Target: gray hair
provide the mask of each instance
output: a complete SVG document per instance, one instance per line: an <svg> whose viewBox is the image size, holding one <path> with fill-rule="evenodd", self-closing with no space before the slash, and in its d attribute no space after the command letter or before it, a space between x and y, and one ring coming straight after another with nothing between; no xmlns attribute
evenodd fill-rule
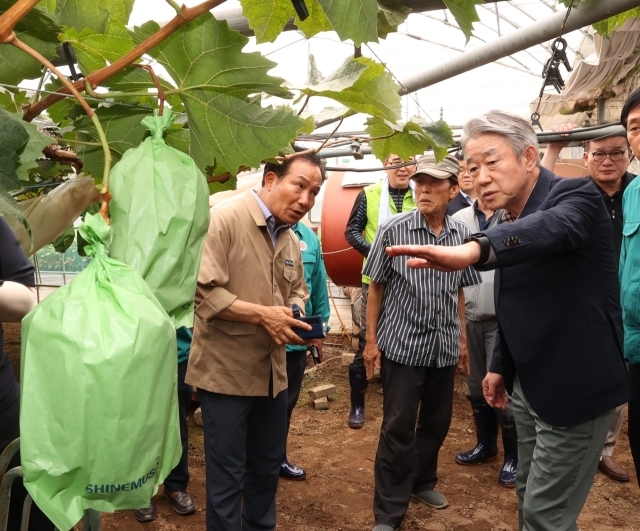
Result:
<svg viewBox="0 0 640 531"><path fill-rule="evenodd" d="M474 139L485 134L494 134L503 136L512 148L516 156L520 157L527 147L532 145L539 151L539 146L536 134L533 128L527 121L516 115L502 111L494 110L478 117L470 120L464 125L463 133L461 139L461 145L464 152L467 143L470 139Z"/></svg>

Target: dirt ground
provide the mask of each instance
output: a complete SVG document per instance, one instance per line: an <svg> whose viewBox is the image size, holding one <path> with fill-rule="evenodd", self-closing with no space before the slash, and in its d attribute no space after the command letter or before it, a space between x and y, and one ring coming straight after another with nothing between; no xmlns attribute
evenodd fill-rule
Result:
<svg viewBox="0 0 640 531"><path fill-rule="evenodd" d="M316 371L306 375L298 405L293 415L288 450L289 460L307 470L307 480L303 482L281 481L277 497L278 509L278 529L289 531L363 531L373 528L372 502L374 485L373 468L382 414L382 396L379 382L372 382L367 393L366 424L362 430L350 430L346 424L349 407L347 368L341 365L340 356L348 343L338 336L330 336L325 352L326 362ZM471 448L475 441L470 409L465 397L465 379L460 375L456 379L453 419L449 433L440 453L438 489L449 499L449 508L437 511L412 501L402 527L404 531L422 530L439 531L503 531L517 529L517 504L515 492L498 486L497 477L502 457L497 462L469 467L455 465L454 453ZM193 516L182 517L174 513L168 502L158 495L159 518L154 523L140 524L126 511L102 515L102 531L205 531L205 478L202 430L190 418L190 469L192 476L189 489L199 508ZM579 520L582 531L640 530L638 506L640 492L634 473L630 483L616 483L598 472L589 497ZM324 382L336 385L338 394L326 411L314 411L306 390ZM5 346L17 372L19 363L19 326L5 325ZM615 454L616 460L629 471L634 470L629 448L625 421Z"/></svg>

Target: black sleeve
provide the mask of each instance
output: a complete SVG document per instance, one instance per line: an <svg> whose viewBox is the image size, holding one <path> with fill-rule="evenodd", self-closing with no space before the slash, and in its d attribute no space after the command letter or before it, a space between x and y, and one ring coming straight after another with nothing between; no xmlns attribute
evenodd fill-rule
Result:
<svg viewBox="0 0 640 531"><path fill-rule="evenodd" d="M363 232L367 224L367 204L365 192L361 190L356 199L349 218L344 235L348 243L357 251L365 257L367 257L371 248L371 244L364 239Z"/></svg>
<svg viewBox="0 0 640 531"><path fill-rule="evenodd" d="M0 261L3 273L3 280L16 282L29 287L35 287L34 267L23 252L17 239L5 219L0 216Z"/></svg>

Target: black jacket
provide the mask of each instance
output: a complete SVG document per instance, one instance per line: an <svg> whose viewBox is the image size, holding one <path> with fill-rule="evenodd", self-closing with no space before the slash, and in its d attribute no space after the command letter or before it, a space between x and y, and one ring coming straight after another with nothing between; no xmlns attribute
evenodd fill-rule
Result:
<svg viewBox="0 0 640 531"><path fill-rule="evenodd" d="M571 426L590 420L630 400L632 393L622 351L622 328L617 265L612 244L611 220L600 194L591 181L580 179L562 179L543 169L519 220L512 223L503 223L483 232L491 242L497 261L480 269L500 268L496 274L496 310L499 332L490 371L503 374L508 392L512 391L514 378L517 373L523 392L534 411L551 426Z"/></svg>
<svg viewBox="0 0 640 531"><path fill-rule="evenodd" d="M446 214L450 216L462 209L470 206L470 205L460 191L449 203L446 210Z"/></svg>

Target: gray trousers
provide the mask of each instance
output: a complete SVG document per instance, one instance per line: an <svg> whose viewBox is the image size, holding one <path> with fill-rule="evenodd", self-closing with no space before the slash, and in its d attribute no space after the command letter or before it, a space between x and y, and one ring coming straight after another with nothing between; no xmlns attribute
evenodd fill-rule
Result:
<svg viewBox="0 0 640 531"><path fill-rule="evenodd" d="M518 464L516 480L516 490L518 497L519 531L578 531L576 521L586 500L595 475L605 438L613 416L613 410L592 420L570 427L553 427L543 421L529 405L516 376L512 398L518 436Z"/></svg>
<svg viewBox="0 0 640 531"><path fill-rule="evenodd" d="M497 318L490 318L480 321L466 320L467 340L467 346L469 355L470 371L470 375L467 376L468 398L472 399L484 399L482 383L490 367L495 342L497 334ZM503 417L513 417L513 412L511 403L510 402L504 410L496 409L496 412Z"/></svg>
<svg viewBox="0 0 640 531"><path fill-rule="evenodd" d="M353 366L358 369L364 369L364 365L363 352L366 345L366 313L369 284L362 283L361 313L360 318L360 328L358 348L354 358Z"/></svg>
<svg viewBox="0 0 640 531"><path fill-rule="evenodd" d="M626 404L619 406L614 410L614 415L605 440L605 444L602 452L602 456L607 456L612 457L616 443L620 433L623 422Z"/></svg>

